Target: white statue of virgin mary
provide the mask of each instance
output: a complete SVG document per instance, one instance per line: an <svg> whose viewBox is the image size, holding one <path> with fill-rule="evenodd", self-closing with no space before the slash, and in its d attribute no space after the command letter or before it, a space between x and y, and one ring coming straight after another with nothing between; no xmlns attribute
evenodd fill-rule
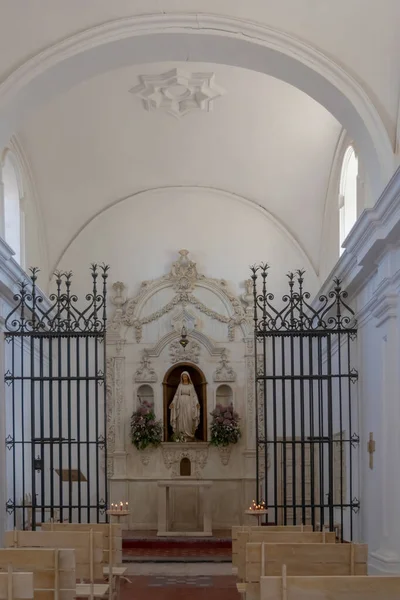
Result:
<svg viewBox="0 0 400 600"><path fill-rule="evenodd" d="M181 375L181 380L174 397L169 407L171 412L170 422L175 435L182 437L184 441L193 441L197 429L200 421L200 404L194 387L188 372L184 371Z"/></svg>

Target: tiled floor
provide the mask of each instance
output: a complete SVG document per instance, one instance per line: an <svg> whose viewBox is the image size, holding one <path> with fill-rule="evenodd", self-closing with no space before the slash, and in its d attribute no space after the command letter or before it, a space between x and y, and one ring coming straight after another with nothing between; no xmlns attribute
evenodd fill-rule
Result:
<svg viewBox="0 0 400 600"><path fill-rule="evenodd" d="M241 600L236 588L236 579L232 574L230 532L215 532L212 539L173 539L157 538L156 532L124 532L124 556L127 560L127 576L130 582L123 585L121 591L121 600ZM132 543L126 543L129 539Z"/></svg>

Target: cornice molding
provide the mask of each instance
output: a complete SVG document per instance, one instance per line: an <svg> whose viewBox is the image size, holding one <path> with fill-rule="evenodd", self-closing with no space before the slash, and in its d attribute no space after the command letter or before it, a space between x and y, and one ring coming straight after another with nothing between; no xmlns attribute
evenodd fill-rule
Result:
<svg viewBox="0 0 400 600"><path fill-rule="evenodd" d="M352 119L348 114L348 122L359 128L359 135L356 141L361 155L365 150L365 162L369 164L369 169L373 174L376 194L393 172L394 164L393 148L388 133L378 112L365 90L343 67L312 46L293 36L258 23L228 16L196 13L168 14L158 13L120 19L99 25L78 33L47 48L24 63L6 78L0 85L0 112L8 105L20 108L16 96L47 71L55 71L57 66L74 57L97 48L140 36L190 33L192 35L221 36L256 45L263 46L306 67L336 89L339 94L350 103L358 118ZM64 82L65 87L77 83L70 74L70 82ZM297 76L299 88L303 85L304 77ZM189 47L186 60L192 59ZM42 94L49 94L48 90L43 90ZM77 72L76 78L84 75ZM42 98L35 98L39 103ZM338 110L345 110L341 105ZM209 62L214 58L210 55ZM96 69L92 63L91 68Z"/></svg>
<svg viewBox="0 0 400 600"><path fill-rule="evenodd" d="M394 175L373 208L365 209L355 224L344 243L345 250L328 277L317 296L327 293L330 288L333 275L339 277L343 282L343 286L348 291L350 299L360 290L377 268L377 264L382 260L382 256L398 242L400 233L400 167Z"/></svg>

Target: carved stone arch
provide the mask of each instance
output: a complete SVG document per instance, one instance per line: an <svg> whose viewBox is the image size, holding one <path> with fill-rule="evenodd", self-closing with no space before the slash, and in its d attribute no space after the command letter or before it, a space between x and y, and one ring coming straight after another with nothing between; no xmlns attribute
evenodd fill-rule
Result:
<svg viewBox="0 0 400 600"><path fill-rule="evenodd" d="M235 331L238 326L244 335L248 334L249 325L243 303L228 288L227 282L222 279L212 279L198 272L196 263L189 259L187 250L179 250L179 259L173 262L169 273L154 280L142 282L139 292L133 297L127 300L123 296L123 289L118 290L117 296L111 301L120 308L116 312L110 326L110 332L119 333L123 327L134 327L136 343L140 343L142 339L143 327L174 311L179 307L183 308L192 306L201 313L216 321L227 325L228 339L232 342L235 338ZM143 309L151 297L158 292L171 287L174 291L173 297L161 308L143 317ZM205 304L196 296L196 288L208 289L220 301L223 309L220 313Z"/></svg>
<svg viewBox="0 0 400 600"><path fill-rule="evenodd" d="M224 348L216 347L206 335L199 331L191 331L188 336L189 340L193 339L200 343L204 347L206 348L210 355L220 358L224 352ZM180 335L176 331L172 331L161 338L156 345L146 350L148 356L153 358L159 357L165 347L175 341L180 339Z"/></svg>
<svg viewBox="0 0 400 600"><path fill-rule="evenodd" d="M198 441L207 441L207 381L204 373L198 366L188 362L180 362L169 368L165 374L163 380L163 410L164 432L164 441L172 441L172 429L170 425L170 421L169 406L172 401L180 381L181 373L185 370L189 372L199 400L200 406L200 423L196 435Z"/></svg>

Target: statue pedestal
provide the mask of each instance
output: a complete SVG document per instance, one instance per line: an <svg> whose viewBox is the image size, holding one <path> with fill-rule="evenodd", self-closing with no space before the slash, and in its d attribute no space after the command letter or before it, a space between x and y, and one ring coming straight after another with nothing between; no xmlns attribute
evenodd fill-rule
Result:
<svg viewBox="0 0 400 600"><path fill-rule="evenodd" d="M158 529L157 536L192 537L203 537L212 536L212 522L211 518L210 491L213 481L197 480L190 478L186 479L183 478L175 480L158 481ZM189 532L191 531L170 531L170 508L169 503L171 487L178 487L183 488L194 487L199 489L203 514L202 523L203 521L203 531Z"/></svg>

